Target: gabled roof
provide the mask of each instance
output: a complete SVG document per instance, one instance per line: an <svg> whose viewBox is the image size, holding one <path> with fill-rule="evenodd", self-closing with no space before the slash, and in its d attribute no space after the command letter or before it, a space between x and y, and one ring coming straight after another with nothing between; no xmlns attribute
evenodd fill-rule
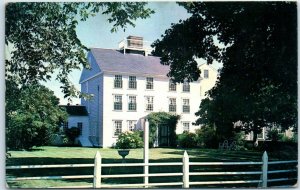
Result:
<svg viewBox="0 0 300 190"><path fill-rule="evenodd" d="M88 113L85 106L75 105L60 105L60 107L64 107L69 116L88 116Z"/></svg>
<svg viewBox="0 0 300 190"><path fill-rule="evenodd" d="M118 50L108 49L96 48L92 48L91 51L92 54L101 71L108 72L121 73L125 73L141 75L157 75L166 76L169 71L169 66L163 65L160 62L160 58L153 56L147 56L136 54L129 54L131 53L124 54Z"/></svg>

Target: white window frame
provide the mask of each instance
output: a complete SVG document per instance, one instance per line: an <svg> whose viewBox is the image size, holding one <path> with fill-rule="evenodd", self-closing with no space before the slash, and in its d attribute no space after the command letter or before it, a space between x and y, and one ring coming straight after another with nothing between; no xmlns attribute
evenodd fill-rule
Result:
<svg viewBox="0 0 300 190"><path fill-rule="evenodd" d="M118 137L122 132L122 120L113 120L113 135L114 137Z"/></svg>
<svg viewBox="0 0 300 190"><path fill-rule="evenodd" d="M154 109L154 97L152 96L145 96L145 111L153 111Z"/></svg>
<svg viewBox="0 0 300 190"><path fill-rule="evenodd" d="M128 111L137 111L137 106L136 95L128 95ZM135 104L135 109L129 109L131 108L130 104Z"/></svg>
<svg viewBox="0 0 300 190"><path fill-rule="evenodd" d="M116 111L122 111L123 107L122 99L122 95L118 94L114 94L113 96L114 96L113 102L114 100L113 105L113 110ZM121 109L116 109L117 107L117 103L121 103L120 104ZM120 96L120 100L119 98Z"/></svg>
<svg viewBox="0 0 300 190"><path fill-rule="evenodd" d="M136 76L129 76L128 79L128 88L131 89L137 89L137 81Z"/></svg>
<svg viewBox="0 0 300 190"><path fill-rule="evenodd" d="M182 91L185 92L190 92L190 83L188 81L184 81L182 84Z"/></svg>
<svg viewBox="0 0 300 190"><path fill-rule="evenodd" d="M146 77L146 89L149 90L153 90L154 88L154 78L152 77Z"/></svg>
<svg viewBox="0 0 300 190"><path fill-rule="evenodd" d="M183 121L182 124L183 133L185 131L190 132L190 122L186 121ZM186 124L187 124L187 125L186 126ZM186 128L187 128L187 129L186 130Z"/></svg>
<svg viewBox="0 0 300 190"><path fill-rule="evenodd" d="M114 82L114 88L120 88L120 90L123 86L123 84L122 75L115 75Z"/></svg>
<svg viewBox="0 0 300 190"><path fill-rule="evenodd" d="M182 112L185 113L190 113L190 99L188 98L183 98L182 101ZM188 111L184 111L187 109L188 107Z"/></svg>
<svg viewBox="0 0 300 190"><path fill-rule="evenodd" d="M177 90L177 87L176 83L170 80L169 81L169 91L174 92L178 91Z"/></svg>
<svg viewBox="0 0 300 190"><path fill-rule="evenodd" d="M169 112L175 112L176 114L176 107L177 109L176 102L176 98L169 98Z"/></svg>

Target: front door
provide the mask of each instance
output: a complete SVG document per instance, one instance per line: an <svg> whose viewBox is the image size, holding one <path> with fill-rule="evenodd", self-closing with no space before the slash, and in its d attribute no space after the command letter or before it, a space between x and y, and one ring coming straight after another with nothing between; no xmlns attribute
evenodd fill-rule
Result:
<svg viewBox="0 0 300 190"><path fill-rule="evenodd" d="M158 143L160 147L165 146L169 146L170 144L170 135L169 126L165 125L159 125L158 128Z"/></svg>

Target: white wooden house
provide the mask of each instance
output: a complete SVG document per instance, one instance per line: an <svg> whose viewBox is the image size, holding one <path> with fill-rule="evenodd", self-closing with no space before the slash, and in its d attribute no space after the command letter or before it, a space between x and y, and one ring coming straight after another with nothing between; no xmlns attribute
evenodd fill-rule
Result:
<svg viewBox="0 0 300 190"><path fill-rule="evenodd" d="M169 71L169 66L161 65L159 57L149 55L151 49L141 37L136 37L130 36L119 44L119 49L114 49L92 48L87 57L92 69L84 69L80 78L81 90L84 93L93 94L93 98L89 100L81 99L81 104L86 107L89 117L89 129L86 134L93 146L110 147L114 145L119 134L123 131L143 128L143 118L152 112L156 112L163 111L178 114L181 118L176 129L176 133L182 133L185 129L192 132L200 126L191 125L196 119L195 112L199 111L200 100L204 98L204 93L214 85L217 79L217 71L210 66L203 64L198 67L202 72L199 80L194 82L181 84L173 84L166 75Z"/></svg>

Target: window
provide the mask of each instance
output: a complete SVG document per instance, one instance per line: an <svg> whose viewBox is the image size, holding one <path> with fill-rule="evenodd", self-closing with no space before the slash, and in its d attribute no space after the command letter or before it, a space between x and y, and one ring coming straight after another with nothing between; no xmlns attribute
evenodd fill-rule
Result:
<svg viewBox="0 0 300 190"><path fill-rule="evenodd" d="M128 99L128 110L131 111L136 111L136 96L129 96Z"/></svg>
<svg viewBox="0 0 300 190"><path fill-rule="evenodd" d="M145 107L146 107L146 111L153 111L153 97L151 96L147 96L145 97L146 101L145 99L146 104Z"/></svg>
<svg viewBox="0 0 300 190"><path fill-rule="evenodd" d="M114 122L113 120L114 128L114 136L119 136L122 132L122 121L120 120L115 120Z"/></svg>
<svg viewBox="0 0 300 190"><path fill-rule="evenodd" d="M122 88L122 75L115 75L114 84L114 88Z"/></svg>
<svg viewBox="0 0 300 190"><path fill-rule="evenodd" d="M78 130L79 128L80 135L82 135L82 126L83 126L82 122L78 122L77 125Z"/></svg>
<svg viewBox="0 0 300 190"><path fill-rule="evenodd" d="M122 95L114 95L114 110L122 110Z"/></svg>
<svg viewBox="0 0 300 190"><path fill-rule="evenodd" d="M151 77L147 77L146 80L146 89L153 89L153 78Z"/></svg>
<svg viewBox="0 0 300 190"><path fill-rule="evenodd" d="M190 86L189 82L185 81L183 84L183 92L190 92Z"/></svg>
<svg viewBox="0 0 300 190"><path fill-rule="evenodd" d="M130 120L126 121L128 122L128 131L134 131L136 129L136 125L137 121L135 120Z"/></svg>
<svg viewBox="0 0 300 190"><path fill-rule="evenodd" d="M183 112L185 113L189 113L190 112L190 108L189 99L183 99Z"/></svg>
<svg viewBox="0 0 300 190"><path fill-rule="evenodd" d="M169 91L176 91L176 83L171 81L170 79L169 84Z"/></svg>
<svg viewBox="0 0 300 190"><path fill-rule="evenodd" d="M130 89L136 89L137 87L136 76L129 76L129 80L128 87Z"/></svg>
<svg viewBox="0 0 300 190"><path fill-rule="evenodd" d="M169 98L169 112L176 112L176 98Z"/></svg>
<svg viewBox="0 0 300 190"><path fill-rule="evenodd" d="M183 131L185 131L189 132L190 128L189 127L189 122L184 122L182 123L183 129Z"/></svg>
<svg viewBox="0 0 300 190"><path fill-rule="evenodd" d="M208 70L204 70L204 78L209 78L209 71Z"/></svg>

